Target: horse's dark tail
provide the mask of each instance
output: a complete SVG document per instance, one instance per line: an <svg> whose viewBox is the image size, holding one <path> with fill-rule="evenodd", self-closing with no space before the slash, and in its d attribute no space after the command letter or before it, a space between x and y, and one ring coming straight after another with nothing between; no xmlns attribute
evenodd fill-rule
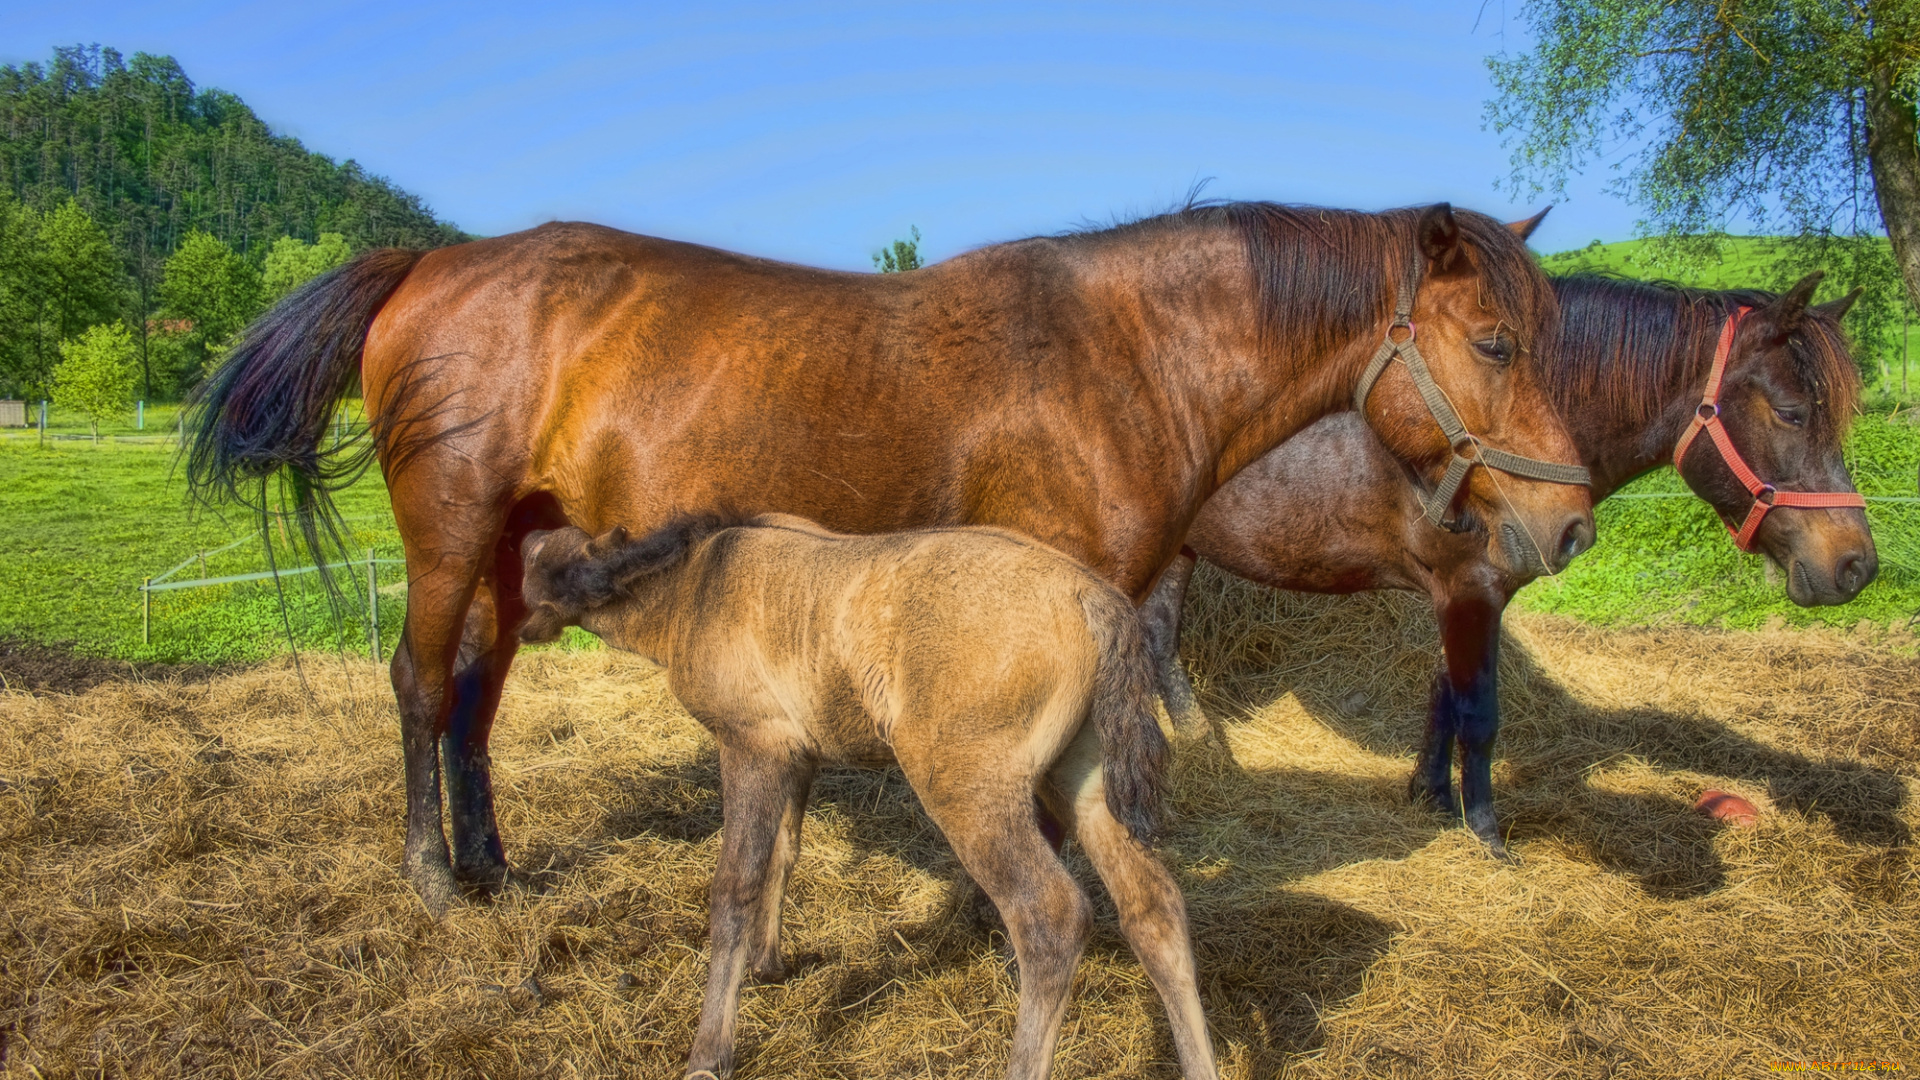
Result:
<svg viewBox="0 0 1920 1080"><path fill-rule="evenodd" d="M1158 832L1163 800L1162 789L1170 755L1169 744L1158 723L1153 706L1155 698L1154 667L1141 624L1132 606L1110 586L1082 594L1082 604L1100 654L1090 715L1101 739L1106 803L1110 813L1143 843L1151 843Z"/></svg>
<svg viewBox="0 0 1920 1080"><path fill-rule="evenodd" d="M417 250L373 250L299 288L249 327L231 353L195 393L188 406L187 484L190 495L204 504L232 501L257 511L264 527L270 511L270 483L277 475L283 482L282 493L317 564L325 568L328 547L341 548L344 535L331 495L356 480L374 460L374 440L363 436L327 445L335 409L358 375L366 335L375 316L424 253ZM322 578L331 590L332 580L322 569Z"/></svg>

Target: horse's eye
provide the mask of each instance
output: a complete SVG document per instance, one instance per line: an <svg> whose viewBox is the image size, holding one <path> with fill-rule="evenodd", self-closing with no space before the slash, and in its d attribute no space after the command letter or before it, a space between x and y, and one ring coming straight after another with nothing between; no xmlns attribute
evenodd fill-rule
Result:
<svg viewBox="0 0 1920 1080"><path fill-rule="evenodd" d="M1495 363L1504 365L1511 362L1514 354L1514 348L1512 342L1501 336L1495 336L1490 338L1474 342L1475 349L1485 358Z"/></svg>
<svg viewBox="0 0 1920 1080"><path fill-rule="evenodd" d="M1797 428L1805 426L1808 416L1808 410L1806 406L1781 407L1775 406L1772 411L1782 422Z"/></svg>

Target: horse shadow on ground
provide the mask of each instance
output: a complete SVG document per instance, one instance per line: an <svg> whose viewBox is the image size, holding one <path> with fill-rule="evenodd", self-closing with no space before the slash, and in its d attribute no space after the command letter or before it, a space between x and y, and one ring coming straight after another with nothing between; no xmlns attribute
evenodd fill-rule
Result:
<svg viewBox="0 0 1920 1080"><path fill-rule="evenodd" d="M1293 872L1275 874L1256 857L1248 863L1256 880L1216 896L1195 897L1207 884L1184 880L1210 1024L1217 1035L1246 1045L1263 1073L1274 1071L1288 1058L1323 1044L1319 1017L1358 992L1365 973L1386 950L1397 927L1347 904L1283 887ZM888 926L881 936L905 947L857 948L858 962L840 963L811 1025L823 1044L841 1031L885 1016L898 987L943 972L976 965L987 949L1012 973L1013 949L990 902L973 886L946 842L898 770L876 770L822 769L809 799L809 833L830 817L848 845L850 865L874 858L893 859L953 885L935 911ZM523 885L536 894L557 892L569 876L606 857L622 842L641 838L691 845L707 844L722 826L718 757L711 743L690 760L613 780L624 791L572 844L531 847L516 853ZM1112 900L1070 840L1064 858L1094 905L1095 924L1084 962L1132 967L1134 959L1119 930ZM1170 1063L1175 1056L1170 1030L1154 999L1154 1058ZM831 957L796 951L789 937L786 959L790 978L807 975ZM1182 814L1173 839L1206 819ZM1333 859L1372 857L1368 852L1331 853ZM810 857L804 838L800 865Z"/></svg>
<svg viewBox="0 0 1920 1080"><path fill-rule="evenodd" d="M1572 846L1609 872L1629 877L1650 894L1671 900L1703 895L1724 886L1727 872L1711 841L1721 826L1693 809L1691 788L1682 796L1656 790L1616 791L1594 783L1594 773L1611 762L1638 758L1656 770L1698 773L1764 789L1777 809L1828 822L1839 840L1880 850L1868 859L1905 861L1913 838L1901 812L1908 799L1906 779L1899 773L1841 757L1818 759L1765 744L1712 717L1646 706L1606 708L1576 698L1511 635L1505 635L1501 668L1503 725L1496 753L1495 806L1509 840L1552 839ZM1335 624L1357 613L1341 608L1354 600L1313 598L1295 631L1305 641L1321 640L1318 662L1260 667L1232 661L1204 675L1206 708L1216 726L1228 727L1291 693L1311 718L1375 755L1411 755L1425 734L1429 681L1439 659L1438 639L1396 629L1384 636L1400 641L1384 655L1373 637L1365 650L1340 647L1354 632ZM1280 769L1270 782L1279 787L1314 788L1313 779ZM1408 604L1402 616L1432 622L1423 605ZM1406 801L1405 773L1392 784L1397 800ZM1363 785L1356 795L1379 796Z"/></svg>

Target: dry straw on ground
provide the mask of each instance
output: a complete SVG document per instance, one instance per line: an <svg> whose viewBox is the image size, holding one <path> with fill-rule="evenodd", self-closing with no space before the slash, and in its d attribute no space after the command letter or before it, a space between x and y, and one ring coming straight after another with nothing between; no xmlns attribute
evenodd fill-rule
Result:
<svg viewBox="0 0 1920 1080"><path fill-rule="evenodd" d="M1920 895L1911 854L1920 805L1920 669L1904 650L1830 634L1603 631L1538 616L1513 619L1503 674L1508 725L1496 778L1519 865L1488 861L1467 834L1406 803L1403 788L1422 720L1434 644L1430 617L1413 598L1301 599L1204 576L1197 589L1188 652L1231 755L1188 747L1178 767L1178 825L1166 849L1189 894L1208 1005L1228 1076L1737 1076L1766 1074L1769 1060L1893 1059L1920 1067ZM0 1064L9 1076L678 1076L704 975L705 894L720 821L714 749L653 676L608 652L527 655L510 681L494 748L503 825L524 885L434 922L398 877L401 801L395 711L381 670L362 662L307 658L308 699L287 664L170 679L148 670L0 695ZM791 981L749 990L743 1012L741 1076L997 1076L1003 1065L1015 990L1006 943L958 887L953 859L897 779L834 773L819 784L786 923ZM1058 1076L1174 1076L1159 1006L1103 907L1061 1042ZM1741 793L1764 810L1757 829L1723 830L1689 809L1707 786Z"/></svg>

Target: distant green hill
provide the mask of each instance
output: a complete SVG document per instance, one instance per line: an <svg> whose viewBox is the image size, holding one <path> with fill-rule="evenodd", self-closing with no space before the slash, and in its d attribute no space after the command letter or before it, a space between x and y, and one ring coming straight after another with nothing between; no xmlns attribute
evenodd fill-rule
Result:
<svg viewBox="0 0 1920 1080"><path fill-rule="evenodd" d="M206 231L257 263L281 235L314 242L322 232L342 233L354 251L381 246L436 247L468 238L454 226L438 220L420 198L346 160L344 164L308 150L296 139L275 133L238 96L216 89L198 89L173 58L137 53L131 57L97 46L56 48L49 63L0 66L0 190L43 212L74 198L109 236L136 282L154 281L161 263L192 230Z"/></svg>
<svg viewBox="0 0 1920 1080"><path fill-rule="evenodd" d="M1541 257L1541 265L1551 274L1603 272L1644 280L1670 280L1702 288L1778 287L1781 238L1766 236L1731 236L1718 241L1718 257L1695 262L1663 257L1660 242L1642 239L1603 244L1596 242L1588 246Z"/></svg>

